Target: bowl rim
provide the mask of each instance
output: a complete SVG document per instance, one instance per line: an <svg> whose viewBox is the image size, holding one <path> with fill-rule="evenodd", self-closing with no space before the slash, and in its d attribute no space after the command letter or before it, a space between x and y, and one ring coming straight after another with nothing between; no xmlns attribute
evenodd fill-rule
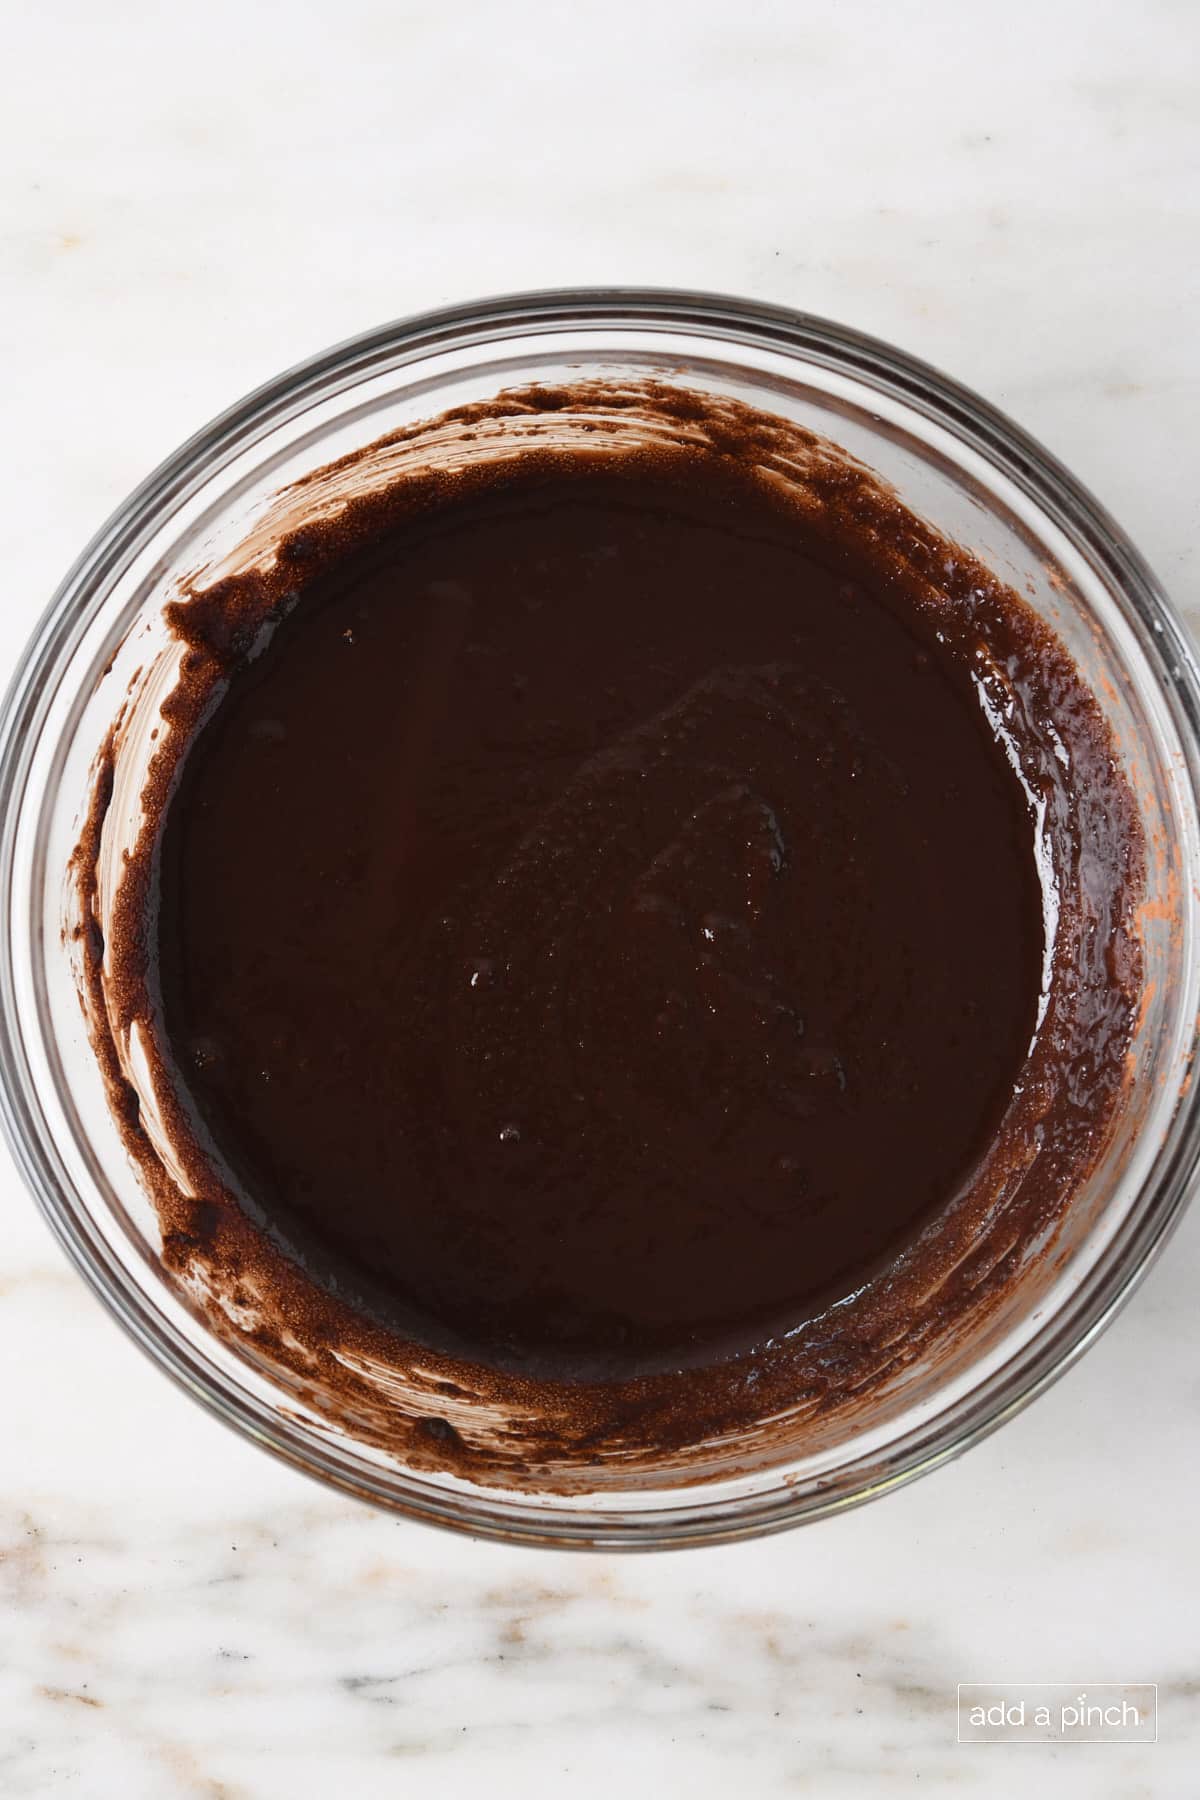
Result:
<svg viewBox="0 0 1200 1800"><path fill-rule="evenodd" d="M1200 1156L1200 1082L1184 1095L1129 1217L1067 1307L987 1381L886 1452L882 1473L849 1463L818 1492L798 1493L783 1480L763 1494L705 1500L704 1487L681 1491L680 1504L624 1513L601 1496L586 1510L555 1511L537 1494L508 1497L428 1489L402 1493L365 1464L337 1454L255 1398L218 1381L171 1322L132 1287L102 1236L68 1196L69 1177L31 1099L32 1079L19 1025L12 946L16 841L47 671L134 555L163 510L184 500L215 467L321 397L331 397L371 373L436 352L568 329L671 330L728 346L744 342L847 375L894 397L996 466L1127 598L1152 635L1151 661L1185 749L1192 798L1200 792L1200 665L1186 628L1148 565L1108 512L1057 458L992 405L922 360L846 325L778 305L689 290L615 286L517 292L401 317L320 352L262 384L187 439L121 502L74 562L28 638L0 706L0 1125L26 1184L69 1259L109 1311L148 1356L213 1415L312 1479L411 1518L511 1544L606 1550L713 1545L762 1535L851 1508L919 1477L983 1439L1050 1386L1101 1334L1139 1283L1183 1214ZM1199 1021L1192 1029L1189 1068L1200 1050Z"/></svg>

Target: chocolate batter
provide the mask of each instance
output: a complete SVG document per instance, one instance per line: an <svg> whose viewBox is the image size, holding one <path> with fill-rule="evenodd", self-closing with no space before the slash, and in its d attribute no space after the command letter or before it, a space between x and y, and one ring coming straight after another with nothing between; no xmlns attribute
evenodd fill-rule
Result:
<svg viewBox="0 0 1200 1800"><path fill-rule="evenodd" d="M207 1257L286 1292L289 1327L316 1342L431 1354L455 1379L489 1370L554 1393L559 1443L628 1439L634 1415L649 1441L678 1441L879 1366L898 1294L976 1291L951 1279L971 1239L1038 1163L1015 1217L1031 1236L1082 1181L1118 1099L1132 1025L1138 954L1128 926L1141 864L1132 807L1094 704L1056 643L1019 600L842 458L811 472L803 502L764 478L752 413L735 439L728 412L705 442L521 455L450 478L422 475L287 536L272 570L229 580L174 607L173 625L190 647L137 861L122 891L108 999L147 1029L167 1121L195 1193L169 1208L168 1259ZM657 401L693 432L704 408L661 390ZM437 1417L425 1435L466 1456L460 1430Z"/></svg>

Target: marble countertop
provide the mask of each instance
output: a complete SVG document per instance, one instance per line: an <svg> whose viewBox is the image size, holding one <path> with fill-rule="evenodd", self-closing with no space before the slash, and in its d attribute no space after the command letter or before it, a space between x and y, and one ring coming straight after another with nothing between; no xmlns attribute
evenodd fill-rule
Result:
<svg viewBox="0 0 1200 1800"><path fill-rule="evenodd" d="M407 0L175 7L69 1L10 13L0 134L0 360L4 397L2 674L79 545L150 466L227 401L308 352L393 315L489 292L579 282L657 283L740 292L843 318L936 362L1011 412L1094 486L1198 623L1197 545L1200 10L1188 1L1013 0L1002 10L943 0L862 4L627 0L436 7ZM1200 1478L1200 1212L1193 1212L1113 1329L1047 1397L961 1461L878 1505L761 1544L635 1560L515 1551L453 1539L377 1515L307 1484L204 1416L142 1359L67 1268L5 1155L0 1166L0 1793L158 1800L531 1793L851 1796L1025 1791L1092 1800L1195 1795L1200 1774L1197 1483ZM1036 1748L956 1744L955 1684L1003 1680L1159 1683L1158 1745Z"/></svg>

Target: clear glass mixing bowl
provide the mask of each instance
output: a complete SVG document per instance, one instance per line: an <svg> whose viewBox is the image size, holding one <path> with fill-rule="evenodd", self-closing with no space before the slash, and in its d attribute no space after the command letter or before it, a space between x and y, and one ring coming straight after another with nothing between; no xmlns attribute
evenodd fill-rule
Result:
<svg viewBox="0 0 1200 1800"><path fill-rule="evenodd" d="M814 1518L882 1493L964 1450L1042 1390L1103 1329L1179 1216L1200 1148L1200 1091L1192 1087L1200 980L1199 674L1189 639L1150 571L1116 525L1062 466L984 402L901 352L829 322L739 300L685 293L602 290L518 295L394 323L317 357L254 393L184 445L113 516L71 570L25 651L0 715L0 1046L3 1121L25 1178L69 1256L142 1348L212 1412L305 1472L412 1517L498 1538L546 1545L645 1548L731 1540ZM1050 1254L1033 1259L1002 1305L950 1355L908 1373L853 1430L823 1432L784 1463L737 1474L735 1452L714 1480L570 1495L493 1490L407 1467L317 1411L234 1340L217 1335L160 1264L155 1219L116 1131L84 1026L64 923L66 873L86 803L90 769L138 667L163 649L162 603L180 579L234 552L286 483L401 426L510 387L586 377L655 377L728 395L788 417L844 446L895 486L911 509L974 551L1049 620L1068 645L1110 719L1152 850L1144 910L1145 986L1129 1104L1093 1180L1072 1206Z"/></svg>

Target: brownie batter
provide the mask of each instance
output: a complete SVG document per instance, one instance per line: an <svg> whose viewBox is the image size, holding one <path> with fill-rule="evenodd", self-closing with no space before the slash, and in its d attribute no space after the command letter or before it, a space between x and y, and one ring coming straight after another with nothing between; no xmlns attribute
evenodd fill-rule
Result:
<svg viewBox="0 0 1200 1800"><path fill-rule="evenodd" d="M191 595L171 615L189 648L136 859L121 889L105 1004L145 1031L166 1123L193 1191L166 1204L168 1261L202 1259L285 1297L288 1329L312 1345L435 1358L449 1394L510 1377L552 1397L559 1442L678 1441L880 1367L898 1297L976 1295L961 1267L1012 1196L1007 1239L1040 1230L1086 1175L1119 1098L1139 964L1130 921L1141 864L1132 806L1095 705L1060 647L1023 603L838 453L812 466L802 496L764 477L760 415L728 411L706 437L703 405L656 391L690 441L484 458L452 479L425 472L286 535L274 564ZM471 1460L462 1427L418 1421L446 1459Z"/></svg>

